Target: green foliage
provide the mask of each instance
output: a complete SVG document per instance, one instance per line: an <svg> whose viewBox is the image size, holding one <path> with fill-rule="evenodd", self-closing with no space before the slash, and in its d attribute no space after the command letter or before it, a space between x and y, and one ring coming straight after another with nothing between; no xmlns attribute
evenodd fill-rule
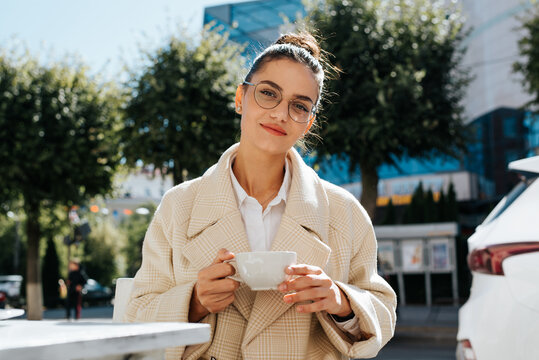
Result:
<svg viewBox="0 0 539 360"><path fill-rule="evenodd" d="M458 67L462 57L463 21L458 8L451 3L427 0L408 1L400 0L327 0L314 2L310 14L310 20L326 39L322 44L323 48L334 55L334 64L343 71L339 79L329 82L329 91L337 94L327 112L328 122L321 127L322 146L318 149L321 156L328 154L345 155L350 162L350 171L354 171L361 163L362 170L375 171L378 166L404 156L419 157L430 157L437 153L456 155L465 149L467 137L464 127L460 102L469 79L467 73ZM375 203L365 206L372 216Z"/></svg>
<svg viewBox="0 0 539 360"><path fill-rule="evenodd" d="M536 6L535 10L530 12L528 16L522 19L522 27L525 34L518 42L519 53L523 59L514 63L513 66L513 71L523 74L522 83L529 94L532 95L532 99L527 105L536 109L539 104L539 7Z"/></svg>
<svg viewBox="0 0 539 360"><path fill-rule="evenodd" d="M58 254L56 250L56 245L52 238L47 239L47 249L43 260L42 271L43 297L45 306L49 307L53 307L57 305L59 296L59 286L58 281L60 278L60 264Z"/></svg>
<svg viewBox="0 0 539 360"><path fill-rule="evenodd" d="M458 205L456 197L456 194L453 183L450 183L447 194L446 208L445 212L447 221L458 221Z"/></svg>
<svg viewBox="0 0 539 360"><path fill-rule="evenodd" d="M118 277L118 273L117 258L119 251L125 242L124 234L113 224L111 220L104 218L96 217L95 222L90 223L92 230L87 240L82 244L84 248L84 255L83 260L84 268L88 277L94 279L105 286L111 286L114 279Z"/></svg>
<svg viewBox="0 0 539 360"><path fill-rule="evenodd" d="M0 274L7 275L16 274L23 275L25 270L26 242L25 236L22 229L24 224L19 223L17 230L17 223L11 219L0 215ZM18 236L18 266L16 266L15 255L16 250L15 249L17 241Z"/></svg>
<svg viewBox="0 0 539 360"><path fill-rule="evenodd" d="M421 182L415 190L412 196L411 202L405 210L403 222L411 224L422 223L443 222L458 221L458 205L454 188L454 183L450 183L446 194L441 190L438 202L435 201L432 190L430 189L425 193Z"/></svg>
<svg viewBox="0 0 539 360"><path fill-rule="evenodd" d="M384 225L392 225L397 223L397 219L395 207L393 203L391 198L390 198L386 209L386 213L384 219L382 223Z"/></svg>
<svg viewBox="0 0 539 360"><path fill-rule="evenodd" d="M227 38L205 28L199 44L194 46L194 41L184 34L180 37L170 36L165 46L152 53L144 53L148 64L139 72L132 75L128 85L130 92L125 111L127 115L122 134L122 139L125 146L123 150L128 165L135 165L139 159L148 164L152 164L164 174L172 173L176 184L200 174L217 160L223 151L234 143L239 131L239 121L234 114L234 97L242 62L240 52L241 48L227 42Z"/></svg>
<svg viewBox="0 0 539 360"><path fill-rule="evenodd" d="M147 215L138 214L136 213L124 219L121 224L120 228L125 234L127 238L126 246L122 250L126 260L126 272L125 276L129 277L133 277L141 266L142 260L142 246L145 235L156 208L154 204L150 203L141 206L149 210L149 214Z"/></svg>
<svg viewBox="0 0 539 360"><path fill-rule="evenodd" d="M448 218L446 214L447 211L446 206L446 197L443 191L440 191L440 194L439 199L437 205L439 221L442 222L448 221Z"/></svg>
<svg viewBox="0 0 539 360"><path fill-rule="evenodd" d="M429 188L429 189L425 195L424 210L424 220L428 223L435 222L439 221L438 210L436 206L436 202L435 202L433 193L431 188Z"/></svg>
<svg viewBox="0 0 539 360"><path fill-rule="evenodd" d="M116 138L113 131L118 118L117 108L118 100L111 88L99 85L87 75L84 67L80 65L64 64L40 65L29 55L17 58L0 52L0 159L0 169L3 175L0 179L0 187L6 191L4 198L23 197L25 204L31 202L37 205L46 200L48 205L79 203L90 196L108 192L111 187L111 179L119 159Z"/></svg>
<svg viewBox="0 0 539 360"><path fill-rule="evenodd" d="M414 191L412 197L411 202L406 209L403 220L404 223L420 223L424 222L425 197L422 183L421 181Z"/></svg>

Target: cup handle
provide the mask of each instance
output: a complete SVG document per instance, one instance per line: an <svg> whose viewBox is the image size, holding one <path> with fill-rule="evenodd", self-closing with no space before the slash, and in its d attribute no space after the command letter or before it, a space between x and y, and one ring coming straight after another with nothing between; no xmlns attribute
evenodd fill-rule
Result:
<svg viewBox="0 0 539 360"><path fill-rule="evenodd" d="M231 264L234 268L236 272L234 275L228 276L226 277L228 278L237 281L241 283L245 283L244 282L239 275L236 260L234 259L230 259L232 260L225 260L222 262Z"/></svg>

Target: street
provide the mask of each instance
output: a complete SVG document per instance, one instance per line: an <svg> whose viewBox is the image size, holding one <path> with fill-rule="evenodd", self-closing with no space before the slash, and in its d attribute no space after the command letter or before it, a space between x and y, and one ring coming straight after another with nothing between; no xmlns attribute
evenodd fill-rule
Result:
<svg viewBox="0 0 539 360"><path fill-rule="evenodd" d="M426 339L421 340L417 339L404 339L394 338L383 348L375 359L386 360L454 360L455 356L456 342L450 341L443 341L439 342Z"/></svg>

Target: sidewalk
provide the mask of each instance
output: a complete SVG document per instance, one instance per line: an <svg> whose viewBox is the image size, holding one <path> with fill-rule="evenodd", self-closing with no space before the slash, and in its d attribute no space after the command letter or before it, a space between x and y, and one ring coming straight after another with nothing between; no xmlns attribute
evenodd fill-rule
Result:
<svg viewBox="0 0 539 360"><path fill-rule="evenodd" d="M446 305L448 306L434 306L430 307L424 306L398 306L397 322L395 334L395 338L402 338L427 339L437 341L445 341L456 342L456 338L458 327L458 306Z"/></svg>

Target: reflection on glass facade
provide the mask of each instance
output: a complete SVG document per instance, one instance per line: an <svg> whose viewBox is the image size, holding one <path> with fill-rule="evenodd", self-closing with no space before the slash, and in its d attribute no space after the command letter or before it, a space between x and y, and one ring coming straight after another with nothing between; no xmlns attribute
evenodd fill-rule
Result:
<svg viewBox="0 0 539 360"><path fill-rule="evenodd" d="M499 108L476 119L470 125L473 131L474 140L469 147L469 152L465 161L467 170L479 174L479 192L480 198L487 198L504 195L515 185L518 180L517 176L506 169L509 162L528 156L529 150L525 140L528 134L525 124L525 111L506 108Z"/></svg>
<svg viewBox="0 0 539 360"><path fill-rule="evenodd" d="M204 24L215 23L215 26L222 27L220 31L229 33L230 39L235 42L247 45L244 53L251 61L257 53L276 40L281 32L286 32L286 23L293 23L298 19L302 18L306 13L301 0L264 0L262 1L253 1L221 5L205 8L204 19Z"/></svg>
<svg viewBox="0 0 539 360"><path fill-rule="evenodd" d="M527 138L527 156L539 155L539 115L528 111L525 115L524 126L527 130L528 135Z"/></svg>

